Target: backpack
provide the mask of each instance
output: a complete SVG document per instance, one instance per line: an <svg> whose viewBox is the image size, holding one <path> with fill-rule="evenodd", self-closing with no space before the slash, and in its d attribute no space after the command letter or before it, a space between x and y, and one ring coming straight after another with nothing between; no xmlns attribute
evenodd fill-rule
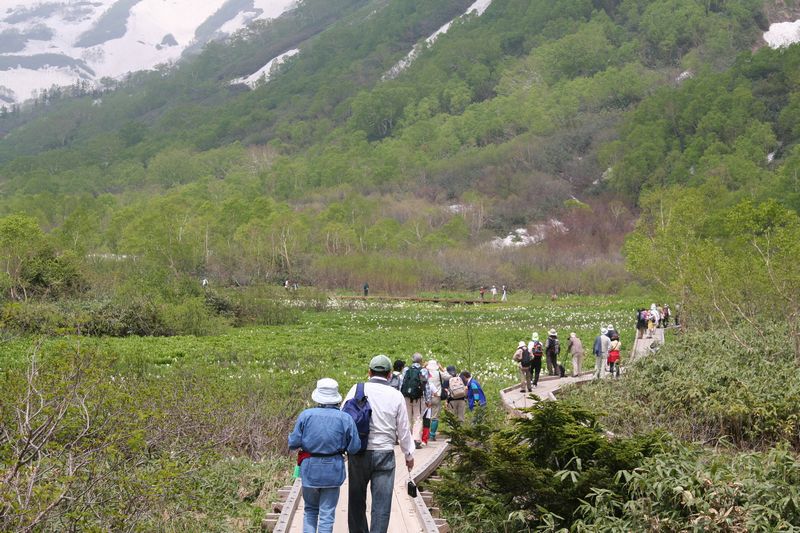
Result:
<svg viewBox="0 0 800 533"><path fill-rule="evenodd" d="M395 372L393 372L392 377L388 380L388 385L395 389L399 391L401 387L402 383L401 382L399 373Z"/></svg>
<svg viewBox="0 0 800 533"><path fill-rule="evenodd" d="M557 338L550 338L548 342L548 346L550 353L554 355L558 355L560 352L560 346L559 342Z"/></svg>
<svg viewBox="0 0 800 533"><path fill-rule="evenodd" d="M342 408L343 412L347 413L353 418L361 441L361 446L358 453L363 453L367 448L372 410L368 400L364 393L364 383L358 383L356 387L356 392L353 398L347 401Z"/></svg>
<svg viewBox="0 0 800 533"><path fill-rule="evenodd" d="M421 372L422 369L411 365L407 370L401 386L401 392L404 396L413 400L421 398L424 392L424 383L422 379Z"/></svg>
<svg viewBox="0 0 800 533"><path fill-rule="evenodd" d="M442 401L444 401L448 399L448 390L447 386L448 384L442 380L442 375L440 371L439 373L440 391L440 397Z"/></svg>
<svg viewBox="0 0 800 533"><path fill-rule="evenodd" d="M563 378L566 376L566 371L564 365L558 362L557 369L560 377Z"/></svg>
<svg viewBox="0 0 800 533"><path fill-rule="evenodd" d="M543 354L543 347L540 341L536 341L533 343L532 350L532 355L537 357L541 357Z"/></svg>
<svg viewBox="0 0 800 533"><path fill-rule="evenodd" d="M520 364L522 367L527 368L532 365L532 360L530 352L527 347L522 347L522 354Z"/></svg>
<svg viewBox="0 0 800 533"><path fill-rule="evenodd" d="M455 400L462 399L466 398L466 387L462 380L459 376L451 377L448 382L449 394L450 398Z"/></svg>

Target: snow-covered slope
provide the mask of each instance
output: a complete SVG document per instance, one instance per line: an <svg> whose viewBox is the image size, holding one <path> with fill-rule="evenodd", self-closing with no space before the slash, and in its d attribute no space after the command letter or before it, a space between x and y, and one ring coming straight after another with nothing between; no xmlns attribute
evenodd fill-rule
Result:
<svg viewBox="0 0 800 533"><path fill-rule="evenodd" d="M448 31L456 19L446 23L425 39L423 43L415 45L409 53L389 70L383 77L385 79L392 79L396 77L410 65L424 47L432 44L442 35ZM480 17L491 4L493 0L476 0L467 10L464 14L457 18L473 13Z"/></svg>
<svg viewBox="0 0 800 533"><path fill-rule="evenodd" d="M800 42L800 20L792 22L781 22L771 24L768 31L763 35L764 39L771 48L778 48L788 46L795 43Z"/></svg>
<svg viewBox="0 0 800 533"><path fill-rule="evenodd" d="M157 65L178 60L185 49L232 33L256 19L274 18L292 7L297 0L0 0L0 102L22 101L32 96L35 91L48 88L52 85L70 85L80 80L95 81L103 77L119 77L129 72L152 68Z"/></svg>
<svg viewBox="0 0 800 533"><path fill-rule="evenodd" d="M299 49L292 49L277 56L269 61L260 69L251 75L235 79L230 82L232 85L239 84L245 84L254 89L260 83L268 81L274 68L276 68L290 58L299 53Z"/></svg>

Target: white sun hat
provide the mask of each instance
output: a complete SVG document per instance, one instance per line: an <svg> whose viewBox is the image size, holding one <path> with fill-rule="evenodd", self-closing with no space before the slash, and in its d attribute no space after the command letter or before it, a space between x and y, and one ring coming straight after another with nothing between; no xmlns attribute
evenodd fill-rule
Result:
<svg viewBox="0 0 800 533"><path fill-rule="evenodd" d="M318 404L325 405L337 404L341 402L342 398L339 392L337 381L331 378L323 378L318 380L316 389L312 392L312 400Z"/></svg>

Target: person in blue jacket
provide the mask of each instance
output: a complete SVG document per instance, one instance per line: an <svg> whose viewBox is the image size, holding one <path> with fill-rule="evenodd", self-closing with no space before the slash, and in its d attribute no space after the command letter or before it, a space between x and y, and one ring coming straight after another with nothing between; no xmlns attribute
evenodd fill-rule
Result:
<svg viewBox="0 0 800 533"><path fill-rule="evenodd" d="M468 407L470 411L473 411L476 402L483 408L486 404L486 397L478 381L472 377L470 371L462 371L460 376L466 384L467 390Z"/></svg>
<svg viewBox="0 0 800 533"><path fill-rule="evenodd" d="M305 410L298 416L294 429L288 438L289 449L300 449L305 457L300 464L300 473L305 511L303 533L332 533L340 489L345 479L344 453L354 454L359 452L361 441L353 418L348 414L339 410L342 398L338 390L338 383L329 377L318 380L316 389L312 392L312 400L319 405Z"/></svg>

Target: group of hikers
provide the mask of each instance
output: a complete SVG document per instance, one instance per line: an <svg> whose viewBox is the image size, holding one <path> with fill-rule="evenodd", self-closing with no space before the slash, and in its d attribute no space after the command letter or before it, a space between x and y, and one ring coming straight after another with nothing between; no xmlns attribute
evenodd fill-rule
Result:
<svg viewBox="0 0 800 533"><path fill-rule="evenodd" d="M521 391L526 392L532 392L538 385L540 375L542 368L542 358L545 360L547 374L551 376L565 377L566 373L564 365L559 362L559 356L562 350L556 329L550 329L544 344L540 341L538 332L533 332L529 342L519 341L518 346L511 359L518 365L520 376ZM619 367L621 346L619 335L613 325L601 328L599 335L595 338L592 350L595 357L595 376L602 379L607 371L618 378L620 371ZM584 352L583 342L575 333L571 332L567 346L567 352L572 361L572 377L578 377L582 371Z"/></svg>
<svg viewBox="0 0 800 533"><path fill-rule="evenodd" d="M414 451L436 440L442 407L451 410L458 420L464 421L466 410L486 405L486 397L479 382L467 370L459 372L454 366L443 367L434 359L424 362L421 353L414 353L410 365L399 359L393 363L386 355L377 355L370 360L367 381L353 385L342 402L337 382L330 378L319 379L311 397L316 406L305 410L300 414L288 439L289 449L299 450L298 461L304 504L304 533L332 533L340 487L345 479L345 454L347 455L348 501L348 530L352 533L384 533L388 530L395 475L395 444L399 444L409 474L414 466ZM372 501L369 524L366 515L367 488L369 484Z"/></svg>
<svg viewBox="0 0 800 533"><path fill-rule="evenodd" d="M488 290L491 294L492 300L496 300L498 293L498 289L496 285L492 285ZM508 297L507 294L507 289L506 285L502 285L500 291L501 289L501 301L506 302ZM484 285L479 288L479 295L481 300L485 300L487 289Z"/></svg>
<svg viewBox="0 0 800 533"><path fill-rule="evenodd" d="M442 408L450 410L455 418L463 423L467 409L486 405L486 397L479 382L466 370L459 372L453 365L445 367L434 359L424 361L421 353L414 353L408 366L402 358L392 362L386 355L377 355L370 360L367 381L353 385L343 400L336 381L330 378L320 379L311 396L316 405L300 414L288 439L289 448L298 451L298 466L304 503L304 533L332 533L340 487L345 479L345 467L348 479L348 528L351 533L384 533L388 531L395 476L395 445L399 444L409 474L414 467L414 451L436 440ZM543 343L534 331L529 342L520 341L512 359L518 365L522 392L532 392L538 385L544 358L547 375L565 377L565 366L559 362L561 347L557 330L550 329ZM594 377L603 378L607 372L619 378L621 345L619 333L610 323L595 337L591 352L595 357ZM652 335L656 327L667 327L671 315L667 305L660 307L653 304L650 308L637 310L637 327L639 338ZM582 372L584 349L581 339L573 332L569 336L566 350L572 360L572 375L578 377ZM367 521L366 506L368 485L372 500L370 522Z"/></svg>
<svg viewBox="0 0 800 533"><path fill-rule="evenodd" d="M641 308L637 311L637 339L648 338L652 338L656 328L665 328L669 326L669 322L672 315L669 305L665 304L662 307L652 303L649 309Z"/></svg>

